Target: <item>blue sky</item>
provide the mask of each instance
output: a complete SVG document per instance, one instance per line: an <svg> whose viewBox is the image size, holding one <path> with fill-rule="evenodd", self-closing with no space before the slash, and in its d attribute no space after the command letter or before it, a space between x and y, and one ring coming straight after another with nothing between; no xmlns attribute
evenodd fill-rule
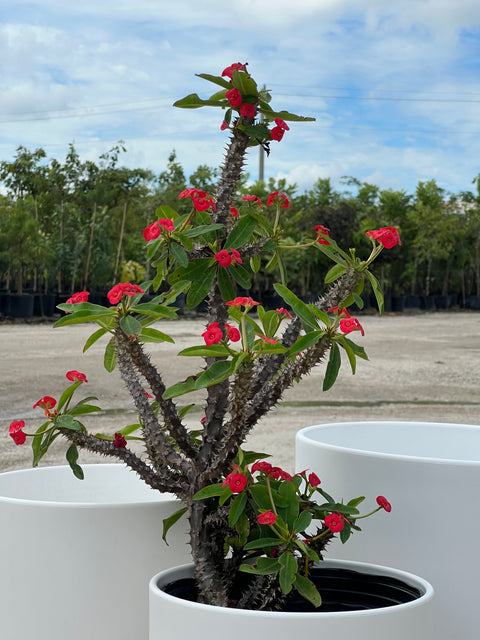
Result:
<svg viewBox="0 0 480 640"><path fill-rule="evenodd" d="M32 150L43 146L49 158L63 159L72 141L83 159L94 159L123 139L129 152L121 158L124 165L162 171L173 148L188 175L200 164L216 166L221 162L226 135L218 129L223 113L212 109L187 110L173 109L173 101L193 91L207 97L215 87L194 76L200 72L218 74L231 62L246 62L258 83L272 89L272 107L316 117L316 123L294 123L281 143L274 143L265 167L266 176L284 177L298 185L299 192L309 189L317 178L331 178L336 187L344 174L381 186L413 192L418 181L433 179L449 192L472 189L471 181L480 171L480 3L476 0L251 0L77 0L3 0L0 21L0 160L10 160L20 144ZM251 150L247 170L254 180L258 175L258 150Z"/></svg>

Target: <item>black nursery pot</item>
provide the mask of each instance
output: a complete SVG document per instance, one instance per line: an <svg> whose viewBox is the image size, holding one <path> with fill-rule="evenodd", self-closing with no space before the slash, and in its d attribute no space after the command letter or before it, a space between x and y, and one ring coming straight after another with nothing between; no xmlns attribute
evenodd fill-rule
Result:
<svg viewBox="0 0 480 640"><path fill-rule="evenodd" d="M281 610L287 612L303 612L326 611L330 612L355 611L393 606L411 602L419 598L422 594L419 588L390 576L362 573L354 570L337 567L326 567L318 566L311 569L309 576L316 586L322 597L322 604L320 608L315 608L311 603L300 597L296 591L291 592ZM196 603L198 594L193 578L183 578L174 581L165 586L163 590L170 595ZM239 584L239 591L248 582L248 576Z"/></svg>

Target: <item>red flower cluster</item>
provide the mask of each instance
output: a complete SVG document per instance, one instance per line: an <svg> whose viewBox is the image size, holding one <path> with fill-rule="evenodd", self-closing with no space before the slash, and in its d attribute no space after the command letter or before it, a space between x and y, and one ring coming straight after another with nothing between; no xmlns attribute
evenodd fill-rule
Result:
<svg viewBox="0 0 480 640"><path fill-rule="evenodd" d="M67 299L66 303L71 304L86 302L88 301L89 292L87 291L81 291L83 292L78 292L73 294L69 299Z"/></svg>
<svg viewBox="0 0 480 640"><path fill-rule="evenodd" d="M331 244L330 243L327 239L330 230L322 225L318 225L314 227L314 231L318 234L316 239L319 244L327 245Z"/></svg>
<svg viewBox="0 0 480 640"><path fill-rule="evenodd" d="M247 484L247 478L244 474L234 471L227 475L222 485L224 489L228 485L229 489L234 493L240 493L244 489Z"/></svg>
<svg viewBox="0 0 480 640"><path fill-rule="evenodd" d="M277 141L281 141L286 130L289 130L289 126L285 122L285 121L280 118L275 118L274 122L276 126L271 129L270 133L271 139Z"/></svg>
<svg viewBox="0 0 480 640"><path fill-rule="evenodd" d="M223 335L222 331L219 326L219 322L214 322L207 326L206 331L202 335L207 346L211 346L218 343L223 339ZM227 340L231 340L233 342L238 342L241 338L239 330L235 327L229 324L225 324L227 335Z"/></svg>
<svg viewBox="0 0 480 640"><path fill-rule="evenodd" d="M50 396L44 396L33 405L33 409L40 407L44 409L45 416L50 417L51 415L50 409L54 408L57 402L56 399Z"/></svg>
<svg viewBox="0 0 480 640"><path fill-rule="evenodd" d="M288 310L282 307L283 308L277 308L276 310L279 316L281 317L285 317L289 319L292 319L292 317Z"/></svg>
<svg viewBox="0 0 480 640"><path fill-rule="evenodd" d="M113 443L116 448L125 448L127 443L125 437L121 434L117 432L114 435L114 439Z"/></svg>
<svg viewBox="0 0 480 640"><path fill-rule="evenodd" d="M388 501L384 496L378 496L376 499L377 504L381 507L387 512L389 513L392 509L391 505Z"/></svg>
<svg viewBox="0 0 480 640"><path fill-rule="evenodd" d="M230 209L230 213L234 218L238 216L239 214L239 213L238 209L233 206L231 206Z"/></svg>
<svg viewBox="0 0 480 640"><path fill-rule="evenodd" d="M236 70L246 70L246 66L244 64L238 63L234 63L228 67L224 69L221 75L229 78L232 79L233 71Z"/></svg>
<svg viewBox="0 0 480 640"><path fill-rule="evenodd" d="M173 220L167 218L163 218L154 222L145 228L143 232L144 239L148 242L150 240L158 238L162 232L162 230L170 232L175 230Z"/></svg>
<svg viewBox="0 0 480 640"><path fill-rule="evenodd" d="M275 191L268 196L266 203L267 206L271 206L277 202L281 202L281 208L287 208L290 206L290 202L287 196L283 193L279 193L279 191Z"/></svg>
<svg viewBox="0 0 480 640"><path fill-rule="evenodd" d="M72 370L66 373L66 375L67 379L73 382L79 381L80 382L88 382L85 374L82 373L75 370Z"/></svg>
<svg viewBox="0 0 480 640"><path fill-rule="evenodd" d="M366 335L362 326L358 320L350 315L346 308L334 307L329 309L330 312L338 314L341 319L339 325L341 331L346 334L356 330L360 330L362 336Z"/></svg>
<svg viewBox="0 0 480 640"><path fill-rule="evenodd" d="M215 254L215 259L219 262L220 266L224 267L228 267L233 261L233 267L237 264L242 264L242 260L240 255L237 250L232 248L231 250L225 249L221 250Z"/></svg>
<svg viewBox="0 0 480 640"><path fill-rule="evenodd" d="M260 303L255 301L250 297L237 297L233 300L225 303L228 306L244 306L247 310L251 308L260 304Z"/></svg>
<svg viewBox="0 0 480 640"><path fill-rule="evenodd" d="M255 195L245 195L247 196L242 196L242 200L248 201L258 205L263 210L263 206L261 201L259 197Z"/></svg>
<svg viewBox="0 0 480 640"><path fill-rule="evenodd" d="M258 523L262 525L272 525L276 522L277 516L270 510L268 510L263 513L258 515L257 518Z"/></svg>
<svg viewBox="0 0 480 640"><path fill-rule="evenodd" d="M132 297L140 293L145 293L143 289L139 286L135 284L127 283L119 283L110 290L107 295L109 302L113 305L118 303L121 299L123 295Z"/></svg>
<svg viewBox="0 0 480 640"><path fill-rule="evenodd" d="M184 198L191 197L194 208L198 211L205 211L210 208L214 211L216 211L215 203L212 197L208 195L205 191L193 188L188 188L190 189L186 189L179 194L179 199Z"/></svg>
<svg viewBox="0 0 480 640"><path fill-rule="evenodd" d="M283 470L279 467L274 467L269 463L265 461L257 461L252 465L251 472L252 474L259 471L270 477L275 480L279 480L278 479L290 481L292 480L292 476L288 473Z"/></svg>
<svg viewBox="0 0 480 640"><path fill-rule="evenodd" d="M333 513L326 516L324 520L325 524L332 532L332 533L336 533L342 531L344 527L344 519L339 513Z"/></svg>
<svg viewBox="0 0 480 640"><path fill-rule="evenodd" d="M393 247L398 244L401 245L401 240L397 228L393 227L384 227L377 230L371 230L366 232L366 236L372 239L372 240L376 240L386 248L389 249Z"/></svg>
<svg viewBox="0 0 480 640"><path fill-rule="evenodd" d="M9 430L9 434L14 441L16 445L21 445L25 443L26 439L26 434L21 430L25 427L25 423L22 419L17 421L13 421L10 425Z"/></svg>

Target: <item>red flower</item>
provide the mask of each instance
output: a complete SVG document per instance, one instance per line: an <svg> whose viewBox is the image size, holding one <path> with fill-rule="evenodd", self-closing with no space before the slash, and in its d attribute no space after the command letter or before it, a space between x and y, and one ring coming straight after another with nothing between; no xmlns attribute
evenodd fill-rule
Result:
<svg viewBox="0 0 480 640"><path fill-rule="evenodd" d="M289 130L289 126L287 125L285 121L280 118L275 118L275 120L274 121L277 126L285 130Z"/></svg>
<svg viewBox="0 0 480 640"><path fill-rule="evenodd" d="M288 310L287 310L284 308L277 308L277 312L279 316L284 317L291 319L292 319L292 317Z"/></svg>
<svg viewBox="0 0 480 640"><path fill-rule="evenodd" d="M255 195L245 195L247 196L242 196L242 198L243 200L253 202L253 203L258 205L259 207L263 209L262 203L260 199Z"/></svg>
<svg viewBox="0 0 480 640"><path fill-rule="evenodd" d="M21 430L25 427L25 423L22 419L17 421L13 421L10 425L9 430L9 434L14 441L16 445L21 445L25 443L26 439L26 434Z"/></svg>
<svg viewBox="0 0 480 640"><path fill-rule="evenodd" d="M282 480L291 481L292 481L293 478L292 477L289 473L284 471L285 470L280 470L280 477Z"/></svg>
<svg viewBox="0 0 480 640"><path fill-rule="evenodd" d="M233 300L225 303L228 306L243 306L247 309L250 309L251 307L259 305L260 303L255 301L250 297L237 297Z"/></svg>
<svg viewBox="0 0 480 640"><path fill-rule="evenodd" d="M238 209L232 206L230 208L230 213L232 216L233 217L237 217L239 214Z"/></svg>
<svg viewBox="0 0 480 640"><path fill-rule="evenodd" d="M167 218L162 218L158 220L158 225L162 227L164 230L169 231L173 231L176 229L172 220Z"/></svg>
<svg viewBox="0 0 480 640"><path fill-rule="evenodd" d="M271 129L270 133L271 139L277 141L281 141L284 135L285 129L279 126L275 126L275 127Z"/></svg>
<svg viewBox="0 0 480 640"><path fill-rule="evenodd" d="M232 248L231 251L232 256L234 263L241 264L242 264L242 260L240 254L237 249Z"/></svg>
<svg viewBox="0 0 480 640"><path fill-rule="evenodd" d="M236 107L240 106L242 102L242 97L238 90L239 89L233 88L226 92L225 96L229 102L230 106L235 108Z"/></svg>
<svg viewBox="0 0 480 640"><path fill-rule="evenodd" d="M258 515L257 518L258 523L262 525L272 525L276 522L277 516L270 510L268 510L263 513Z"/></svg>
<svg viewBox="0 0 480 640"><path fill-rule="evenodd" d="M346 334L356 330L360 330L362 336L365 335L363 327L357 319L352 317L348 317L340 320L339 326L341 331Z"/></svg>
<svg viewBox="0 0 480 640"><path fill-rule="evenodd" d="M240 114L247 117L254 118L255 116L255 105L253 104L248 103L244 103L240 105Z"/></svg>
<svg viewBox="0 0 480 640"><path fill-rule="evenodd" d="M278 190L269 195L265 205L269 206L274 205L276 201L281 201L281 207L283 208L287 208L291 205L290 204L288 197L283 193L279 194Z"/></svg>
<svg viewBox="0 0 480 640"><path fill-rule="evenodd" d="M366 232L366 236L374 240L376 240L386 248L389 249L393 247L398 244L401 245L400 237L398 231L396 227L385 227L378 230L372 230Z"/></svg>
<svg viewBox="0 0 480 640"><path fill-rule="evenodd" d="M47 396L43 396L40 400L36 402L33 406L34 409L38 407L40 407L47 411L52 408L56 405L56 401L53 397Z"/></svg>
<svg viewBox="0 0 480 640"><path fill-rule="evenodd" d="M87 291L81 291L83 292L78 292L73 294L71 298L69 298L66 302L70 304L74 304L78 303L87 302L88 300L89 292Z"/></svg>
<svg viewBox="0 0 480 640"><path fill-rule="evenodd" d="M277 341L273 339L263 335L259 334L259 337L264 341L270 344L277 344Z"/></svg>
<svg viewBox="0 0 480 640"><path fill-rule="evenodd" d="M117 448L122 448L126 447L127 442L124 436L117 432L114 435L114 446Z"/></svg>
<svg viewBox="0 0 480 640"><path fill-rule="evenodd" d="M139 286L135 284L127 283L118 283L106 294L111 304L117 304L121 299L124 294L131 297L135 296L139 293L145 293L143 289Z"/></svg>
<svg viewBox="0 0 480 640"><path fill-rule="evenodd" d="M227 339L231 341L232 342L238 342L241 338L239 330L235 327L231 325L225 323L225 327L227 331Z"/></svg>
<svg viewBox="0 0 480 640"><path fill-rule="evenodd" d="M206 330L202 335L207 346L211 346L219 342L223 339L223 334L220 328L218 322L214 322L209 325Z"/></svg>
<svg viewBox="0 0 480 640"><path fill-rule="evenodd" d="M214 201L212 197L204 195L206 196L196 196L192 197L193 207L198 211L204 211L211 207L215 211L216 209Z"/></svg>
<svg viewBox="0 0 480 640"><path fill-rule="evenodd" d="M184 190L180 193L178 197L179 199L189 197L204 197L207 195L206 192L195 188L189 188Z"/></svg>
<svg viewBox="0 0 480 640"><path fill-rule="evenodd" d="M324 520L326 526L334 533L342 531L344 527L344 522L342 517L338 514L333 513L326 516Z"/></svg>
<svg viewBox="0 0 480 640"><path fill-rule="evenodd" d="M228 67L224 69L221 75L229 77L231 80L232 76L232 72L235 70L246 70L246 66L240 63L234 63Z"/></svg>
<svg viewBox="0 0 480 640"><path fill-rule="evenodd" d="M329 229L321 225L316 225L313 230L317 232L317 243L325 245L329 245L330 243L326 238L329 234Z"/></svg>
<svg viewBox="0 0 480 640"><path fill-rule="evenodd" d="M310 473L308 477L308 482L314 487L316 487L320 485L321 483L320 479L318 477L315 473Z"/></svg>
<svg viewBox="0 0 480 640"><path fill-rule="evenodd" d="M376 499L377 504L381 507L387 512L391 512L392 507L391 506L391 505L384 496L378 496Z"/></svg>
<svg viewBox="0 0 480 640"><path fill-rule="evenodd" d="M75 370L73 370L66 373L66 375L67 379L73 382L77 381L82 382L88 382L85 374L79 372Z"/></svg>
<svg viewBox="0 0 480 640"><path fill-rule="evenodd" d="M258 461L253 464L251 470L252 474L256 472L257 471L261 471L266 473L270 472L272 468L271 464L267 462L262 460L263 461Z"/></svg>
<svg viewBox="0 0 480 640"><path fill-rule="evenodd" d="M228 124L226 120L223 120L221 125L220 128L222 131L227 129L229 125Z"/></svg>
<svg viewBox="0 0 480 640"><path fill-rule="evenodd" d="M161 231L158 225L158 221L155 221L144 229L143 234L145 241L148 242L151 240L158 238L161 233Z"/></svg>
<svg viewBox="0 0 480 640"><path fill-rule="evenodd" d="M247 483L247 477L243 474L236 472L231 472L226 478L222 486L225 488L228 484L229 489L234 493L240 493L245 487Z"/></svg>
<svg viewBox="0 0 480 640"><path fill-rule="evenodd" d="M231 263L232 262L232 258L228 251L229 250L223 249L221 250L215 254L215 258L222 267L228 267Z"/></svg>

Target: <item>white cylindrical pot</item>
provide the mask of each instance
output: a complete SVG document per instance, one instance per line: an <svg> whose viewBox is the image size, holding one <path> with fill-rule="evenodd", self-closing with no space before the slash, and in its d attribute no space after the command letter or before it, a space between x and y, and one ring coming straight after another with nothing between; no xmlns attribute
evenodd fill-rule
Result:
<svg viewBox="0 0 480 640"><path fill-rule="evenodd" d="M298 431L296 441L296 470L311 469L320 477L325 490L337 499L348 499L362 495L367 497L364 510L375 505L375 497L384 495L392 505L392 513L381 512L359 523L363 531L355 533L344 546L337 540L329 547L334 556L368 562L376 562L402 568L425 577L435 588L435 639L440 640L478 640L478 598L480 574L479 534L480 528L480 427L454 424L401 422L358 422L315 425Z"/></svg>
<svg viewBox="0 0 480 640"><path fill-rule="evenodd" d="M162 541L162 521L183 506L174 496L161 494L151 489L131 471L119 464L83 465L85 480L77 480L68 466L48 467L9 472L0 475L0 637L4 640L134 640L148 640L148 583L153 572L191 560L186 535L186 518L169 531L169 547Z"/></svg>
<svg viewBox="0 0 480 640"><path fill-rule="evenodd" d="M296 637L309 638L334 638L338 640L351 640L355 638L363 640L402 640L409 639L433 640L431 610L433 598L433 589L429 583L411 574L379 566L353 562L327 560L324 565L340 567L395 577L418 589L421 594L415 601L384 608L341 612L314 611L310 612L270 612L217 607L193 602L165 593L163 587L174 580L192 577L193 567L188 565L164 571L155 576L150 583L150 640L209 640L222 636L230 640L244 640L251 637L291 640Z"/></svg>

